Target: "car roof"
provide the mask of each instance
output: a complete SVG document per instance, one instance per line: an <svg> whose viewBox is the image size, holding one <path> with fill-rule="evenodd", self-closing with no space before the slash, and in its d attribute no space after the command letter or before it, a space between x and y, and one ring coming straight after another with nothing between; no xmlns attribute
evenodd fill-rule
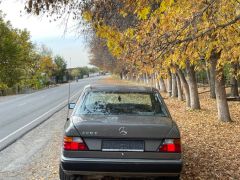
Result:
<svg viewBox="0 0 240 180"><path fill-rule="evenodd" d="M155 91L156 91L156 89L151 87L141 86L125 85L119 85L103 84L93 84L85 87L86 90L91 91L97 91L114 92L121 92L144 93L151 93Z"/></svg>

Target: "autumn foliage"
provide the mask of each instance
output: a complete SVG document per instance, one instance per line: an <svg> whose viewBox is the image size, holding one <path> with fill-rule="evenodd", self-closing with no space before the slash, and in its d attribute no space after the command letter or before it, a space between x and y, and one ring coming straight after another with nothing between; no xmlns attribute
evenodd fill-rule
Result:
<svg viewBox="0 0 240 180"><path fill-rule="evenodd" d="M240 46L240 2L237 0L176 0L118 0L92 1L94 0L80 1L75 0L65 1L39 1L29 0L27 8L29 12L38 14L46 12L57 18L61 18L66 14L72 14L74 19L81 22L81 16L85 20L83 23L91 36L89 43L91 48L91 62L99 67L120 73L122 78L126 77L130 79L141 80L147 82L152 81L158 87L165 90L162 86L167 82L170 96L179 98L179 100L185 99L187 107L193 109L200 109L201 105L199 100L196 75L199 71L203 71L207 72L211 94L211 98L216 98L219 119L223 121L231 121L224 85L226 73L223 69L230 67L228 73L231 77L235 91L235 96L238 96L237 84L239 76Z"/></svg>

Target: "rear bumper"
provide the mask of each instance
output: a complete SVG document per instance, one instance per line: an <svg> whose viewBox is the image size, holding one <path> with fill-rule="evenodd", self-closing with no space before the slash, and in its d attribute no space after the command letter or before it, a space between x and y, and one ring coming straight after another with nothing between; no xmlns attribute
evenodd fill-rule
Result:
<svg viewBox="0 0 240 180"><path fill-rule="evenodd" d="M61 164L63 171L67 174L93 175L113 175L136 176L144 175L151 176L160 175L167 176L176 176L180 174L182 167L182 160L156 160L134 159L102 159L80 158L69 158L61 157Z"/></svg>

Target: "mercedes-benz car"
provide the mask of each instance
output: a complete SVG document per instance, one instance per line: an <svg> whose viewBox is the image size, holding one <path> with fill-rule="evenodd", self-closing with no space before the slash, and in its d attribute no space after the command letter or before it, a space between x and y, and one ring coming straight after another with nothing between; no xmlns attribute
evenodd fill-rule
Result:
<svg viewBox="0 0 240 180"><path fill-rule="evenodd" d="M172 119L163 99L157 89L149 87L136 86L94 85L86 86L76 104L70 102L69 108L74 110L66 123L60 164L60 180L68 180L75 176L81 179L96 177L100 178L105 177L142 177L151 178L168 177L172 179L178 179L182 168L181 146L180 135L177 125Z"/></svg>

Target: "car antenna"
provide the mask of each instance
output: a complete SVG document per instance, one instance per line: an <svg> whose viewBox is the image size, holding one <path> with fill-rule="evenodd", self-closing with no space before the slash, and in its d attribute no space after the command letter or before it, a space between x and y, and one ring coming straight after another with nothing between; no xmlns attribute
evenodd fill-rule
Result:
<svg viewBox="0 0 240 180"><path fill-rule="evenodd" d="M69 73L70 75L69 70L67 74L68 78L68 95L67 108L67 122L69 119L69 110L70 96L71 92L69 91L71 90L70 85L70 77ZM70 68L71 66L71 57L70 59Z"/></svg>
<svg viewBox="0 0 240 180"><path fill-rule="evenodd" d="M69 120L69 110L70 96L70 90L71 90L70 86L70 82L69 80L68 87L68 95L67 108L67 120Z"/></svg>

